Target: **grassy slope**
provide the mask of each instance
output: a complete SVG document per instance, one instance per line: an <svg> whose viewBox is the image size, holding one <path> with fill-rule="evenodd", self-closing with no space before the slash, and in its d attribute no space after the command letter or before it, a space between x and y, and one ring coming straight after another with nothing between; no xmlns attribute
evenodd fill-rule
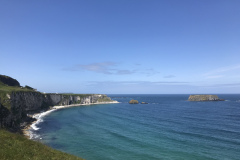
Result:
<svg viewBox="0 0 240 160"><path fill-rule="evenodd" d="M35 91L24 87L20 88L22 87L11 86L7 86L9 85L3 84L0 80L0 92L3 92L8 93L20 91L27 92L35 92Z"/></svg>
<svg viewBox="0 0 240 160"><path fill-rule="evenodd" d="M1 144L0 151L0 159L3 160L24 160L28 159L35 160L82 160L82 159L72 155L59 151L53 149L49 147L38 142L32 141L21 135L12 133L9 132L4 130L0 130L0 146Z"/></svg>

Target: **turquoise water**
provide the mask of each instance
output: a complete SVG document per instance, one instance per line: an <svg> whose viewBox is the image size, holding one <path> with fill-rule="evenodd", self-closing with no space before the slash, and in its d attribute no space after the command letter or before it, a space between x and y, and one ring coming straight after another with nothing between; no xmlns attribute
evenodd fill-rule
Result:
<svg viewBox="0 0 240 160"><path fill-rule="evenodd" d="M40 129L34 132L39 135L38 140L52 147L81 157L88 160L120 160L124 159L129 160L134 159L141 160L157 160L161 159L172 160L198 160L216 159L227 160L240 160L240 95L219 95L219 97L228 101L210 102L188 102L187 100L189 95L109 95L111 98L120 102L119 104L111 104L84 106L58 110L44 117L43 122L37 125ZM141 102L147 102L150 104L143 104L131 105L127 103L132 99L135 99Z"/></svg>

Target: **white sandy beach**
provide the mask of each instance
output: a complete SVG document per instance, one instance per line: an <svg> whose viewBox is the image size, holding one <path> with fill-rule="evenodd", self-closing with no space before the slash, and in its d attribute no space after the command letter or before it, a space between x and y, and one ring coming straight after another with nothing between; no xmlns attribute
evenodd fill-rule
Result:
<svg viewBox="0 0 240 160"><path fill-rule="evenodd" d="M55 106L51 109L44 112L34 114L31 116L37 120L35 121L30 125L29 125L23 129L23 131L24 135L30 139L33 139L33 135L34 136L31 131L32 130L36 130L41 129L36 126L36 125L41 122L43 121L42 118L43 117L50 113L59 109L67 108L77 106L95 105L98 104L107 104L120 103L117 101L113 101L109 102L100 102L96 103L80 104L76 104L60 106Z"/></svg>

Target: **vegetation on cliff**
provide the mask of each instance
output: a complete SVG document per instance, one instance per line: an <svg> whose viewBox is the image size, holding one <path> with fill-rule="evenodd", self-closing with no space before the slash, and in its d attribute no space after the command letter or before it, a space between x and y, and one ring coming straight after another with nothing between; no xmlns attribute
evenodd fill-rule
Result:
<svg viewBox="0 0 240 160"><path fill-rule="evenodd" d="M106 96L107 95L101 95L103 96L99 98L98 101L98 102L102 103L100 102L111 102L112 101L111 98Z"/></svg>
<svg viewBox="0 0 240 160"><path fill-rule="evenodd" d="M55 160L84 160L81 158L77 157L51 148L38 142L33 141L28 139L22 135L10 133L10 132L4 130L0 130L0 145L1 143L0 152L0 159L3 160L9 160L20 159L24 160L28 159L35 160L46 160L50 159Z"/></svg>
<svg viewBox="0 0 240 160"><path fill-rule="evenodd" d="M0 75L0 92L8 93L15 92L20 92L18 91L27 92L35 92L35 89L31 88L33 87L26 86L24 87L20 86L20 84L17 80L12 78L8 76L2 75Z"/></svg>

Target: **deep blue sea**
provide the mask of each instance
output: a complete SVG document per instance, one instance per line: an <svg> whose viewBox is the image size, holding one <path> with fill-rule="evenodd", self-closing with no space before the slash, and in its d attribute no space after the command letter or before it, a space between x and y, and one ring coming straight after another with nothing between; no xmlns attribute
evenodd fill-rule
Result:
<svg viewBox="0 0 240 160"><path fill-rule="evenodd" d="M76 155L88 160L170 160L240 160L240 95L217 95L221 98L226 99L226 101L210 102L191 102L187 101L189 95L108 95L114 100L121 102L117 104L108 104L83 106L57 110L48 115L43 118L43 122L38 124L39 130L34 132L40 136L36 139L43 143L56 149ZM127 104L131 99L135 99L141 102L146 102L149 104Z"/></svg>

